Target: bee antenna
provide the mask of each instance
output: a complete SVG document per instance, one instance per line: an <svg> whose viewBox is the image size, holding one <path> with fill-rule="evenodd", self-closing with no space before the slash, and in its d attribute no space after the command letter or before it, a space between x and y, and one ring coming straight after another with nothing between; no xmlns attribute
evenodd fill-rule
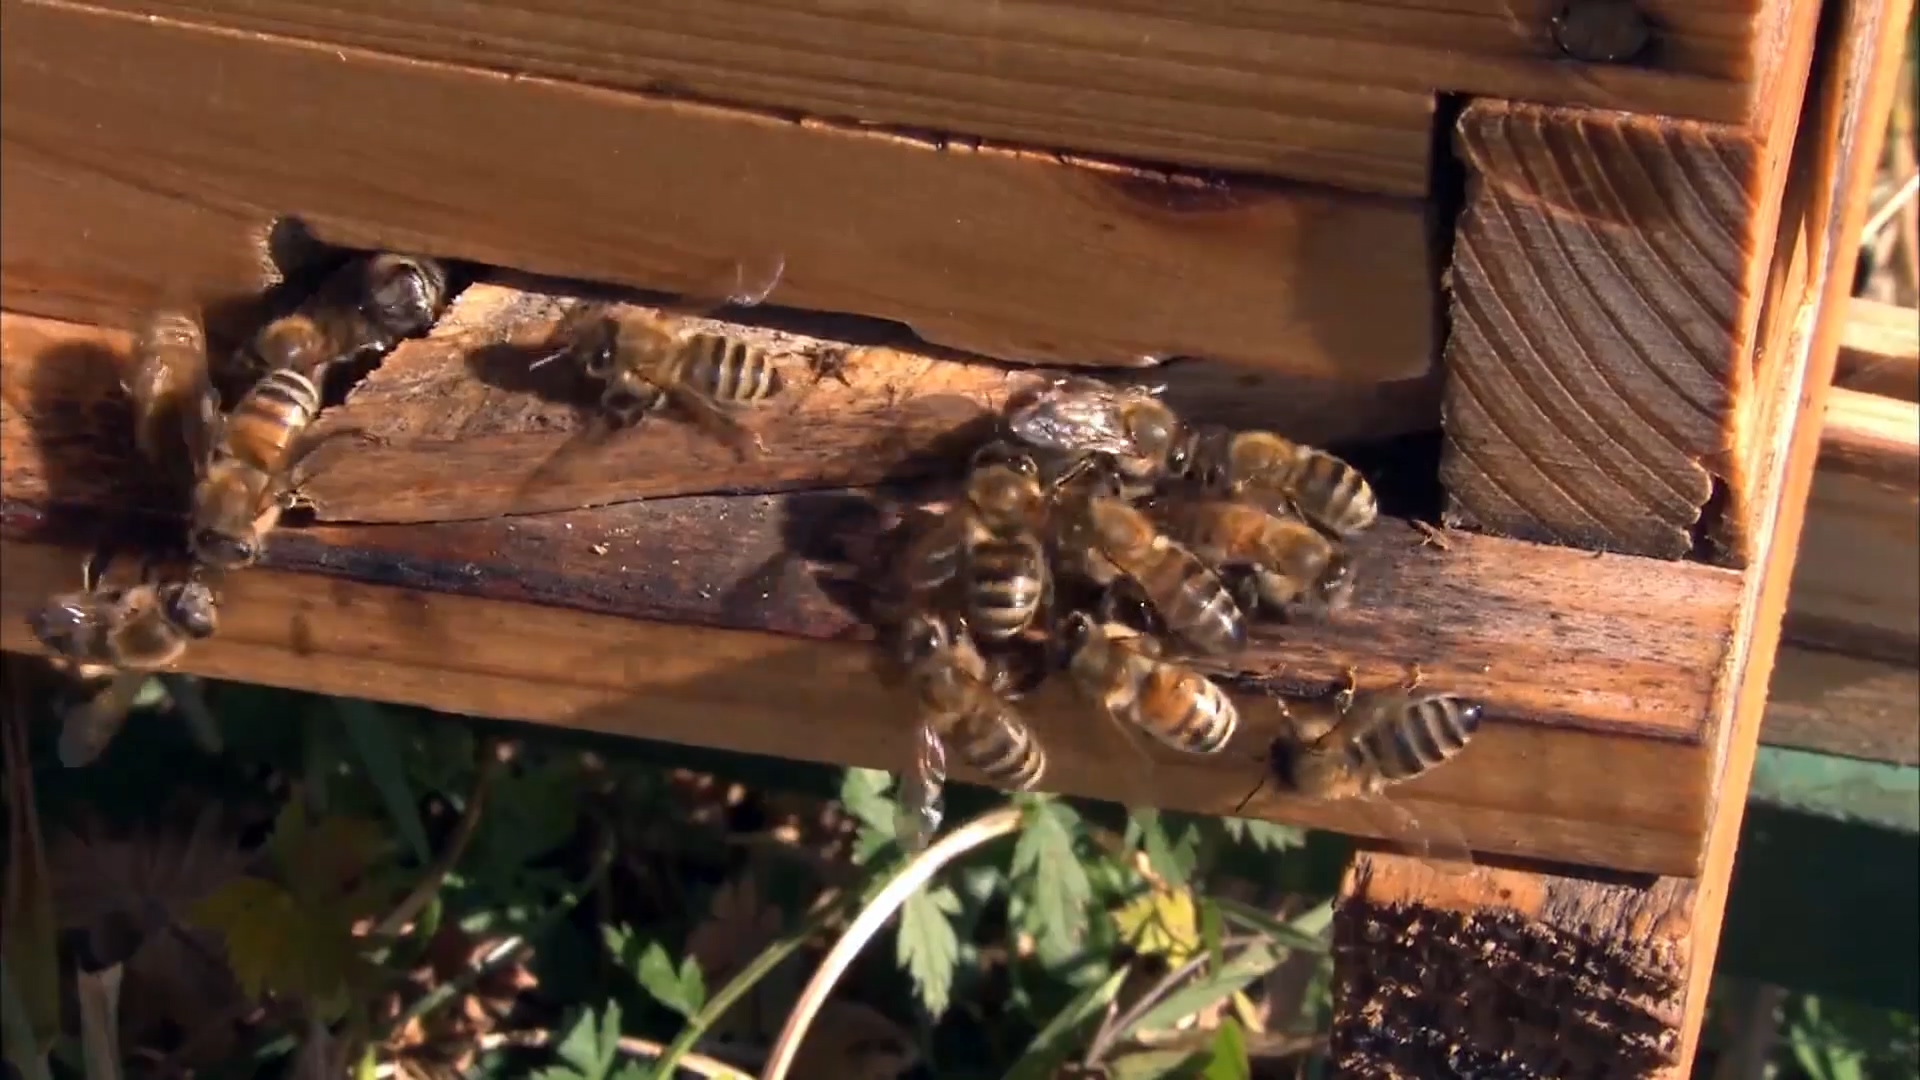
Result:
<svg viewBox="0 0 1920 1080"><path fill-rule="evenodd" d="M571 351L571 347L565 347L554 351L536 360L529 364L529 370L535 370L545 365L568 355Z"/></svg>

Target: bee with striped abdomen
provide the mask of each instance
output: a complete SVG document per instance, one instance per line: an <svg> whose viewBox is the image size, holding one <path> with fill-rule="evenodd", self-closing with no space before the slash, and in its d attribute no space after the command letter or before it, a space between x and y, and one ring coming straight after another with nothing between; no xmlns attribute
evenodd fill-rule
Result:
<svg viewBox="0 0 1920 1080"><path fill-rule="evenodd" d="M95 760L122 726L147 676L177 662L193 642L213 636L218 626L217 601L211 588L197 579L160 582L149 580L129 587L102 586L89 559L80 591L56 595L27 617L34 637L77 674L110 673L106 687L65 715L59 753L64 764L75 768Z"/></svg>
<svg viewBox="0 0 1920 1080"><path fill-rule="evenodd" d="M1238 712L1230 698L1208 678L1186 666L1163 658L1159 641L1117 621L1098 622L1088 613L1075 611L1067 617L1062 633L1069 674L1083 694L1100 704L1112 719L1139 729L1170 747L1189 753L1208 754L1223 750L1237 729Z"/></svg>
<svg viewBox="0 0 1920 1080"><path fill-rule="evenodd" d="M1237 652L1246 646L1247 628L1243 611L1218 576L1190 550L1166 536L1145 514L1116 495L1089 490L1062 499L1057 506L1055 533L1062 556L1096 583L1107 587L1123 579L1149 603L1169 631L1200 651L1217 655Z"/></svg>
<svg viewBox="0 0 1920 1080"><path fill-rule="evenodd" d="M945 750L950 748L998 787L1018 791L1030 790L1043 776L1047 757L1032 729L995 687L996 677L968 635L964 622L924 610L909 614L898 631L898 660L906 671L918 705L915 772L903 782L901 829L903 843L910 847L922 845L939 820L940 790L945 778Z"/></svg>
<svg viewBox="0 0 1920 1080"><path fill-rule="evenodd" d="M1233 567L1247 570L1243 577L1228 579L1234 584L1245 583L1238 597L1246 610L1261 607L1284 613L1303 607L1318 611L1334 611L1343 608L1352 594L1351 563L1341 546L1301 519L1276 515L1258 505L1221 498L1175 497L1156 505L1154 516L1172 536L1217 570Z"/></svg>
<svg viewBox="0 0 1920 1080"><path fill-rule="evenodd" d="M1378 517L1377 499L1369 483L1357 469L1331 453L1263 431L1239 431L1209 426L1194 433L1177 473L1196 479L1207 492L1248 502L1274 512L1296 514L1337 537L1349 537L1372 526Z"/></svg>
<svg viewBox="0 0 1920 1080"><path fill-rule="evenodd" d="M448 271L444 264L433 258L390 253L354 258L331 275L309 299L292 312L265 325L247 346L253 360L263 371L293 370L318 381L327 365L371 352L389 352L403 339L425 333L436 323L448 300Z"/></svg>

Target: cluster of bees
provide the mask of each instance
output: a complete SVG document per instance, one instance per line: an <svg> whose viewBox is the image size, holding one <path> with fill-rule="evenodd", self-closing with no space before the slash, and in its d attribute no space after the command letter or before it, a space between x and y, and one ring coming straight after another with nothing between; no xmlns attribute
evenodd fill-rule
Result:
<svg viewBox="0 0 1920 1080"><path fill-rule="evenodd" d="M949 747L1000 787L1030 790L1044 775L1047 755L1016 704L1056 670L1119 725L1189 754L1223 752L1240 724L1235 703L1193 663L1225 661L1247 646L1250 619L1308 620L1341 610L1355 583L1346 542L1375 523L1378 503L1365 477L1337 456L1269 433L1185 422L1152 390L1076 376L1059 380L1004 412L995 435L972 454L958 500L914 519L881 577L875 613L918 702L915 758L902 794L902 842L917 848L937 829ZM297 309L264 325L234 358L247 387L223 408L200 317L178 309L155 312L137 332L127 394L133 404L133 441L147 461L186 480L186 572L163 579L151 561L138 585L108 586L90 559L80 591L56 596L28 617L37 639L78 673L105 677L107 685L68 715L60 752L69 766L93 760L117 731L147 674L173 665L191 644L217 632L219 577L255 564L284 512L298 505L314 452L335 438L379 439L351 426L316 428L328 369L387 351L435 326L449 301L449 268L430 258L382 252L352 258ZM779 395L788 380L767 350L725 333L689 331L643 309L575 301L530 366L564 360L595 389L595 419L617 431L668 409L746 457L765 450L741 414ZM1304 796L1369 799L1456 756L1479 728L1481 708L1457 696L1407 686L1363 692L1350 686L1333 699L1278 702L1289 722L1264 755L1264 774ZM771 289L727 298L732 304L758 304Z"/></svg>
<svg viewBox="0 0 1920 1080"><path fill-rule="evenodd" d="M123 385L133 409L133 443L155 469L186 480L186 573L163 579L151 560L137 585L105 585L103 563L88 559L80 591L54 596L28 617L31 630L64 666L86 683L106 683L66 714L59 754L69 767L91 763L119 730L147 675L174 665L192 644L217 632L219 578L255 564L284 513L300 504L316 450L341 436L378 443L372 434L346 426L317 429L327 370L382 354L434 327L450 300L449 269L437 259L381 252L350 259L293 312L264 324L219 374L239 372L247 387L224 408L200 316L180 309L153 312L135 334L131 370ZM767 352L725 335L680 331L652 312L582 301L569 308L531 367L562 359L597 388L594 416L609 429L629 427L669 407L744 454L762 451L762 443L735 413L777 395L784 383ZM730 296L732 303L756 304L761 296Z"/></svg>
<svg viewBox="0 0 1920 1080"><path fill-rule="evenodd" d="M949 747L997 786L1019 791L1034 787L1046 771L1046 752L1015 704L1051 672L1064 670L1076 690L1119 726L1187 754L1217 754L1228 748L1240 724L1236 704L1192 662L1219 662L1246 648L1250 619L1289 621L1324 617L1347 606L1355 580L1346 542L1374 524L1379 512L1372 488L1358 470L1334 455L1272 434L1184 422L1153 390L1077 376L1061 379L1005 412L999 432L973 454L958 499L911 522L895 556L881 610L895 653L920 704L913 767L902 782L900 840L909 849L923 846L939 826ZM1412 816L1381 797L1388 786L1418 776L1458 755L1480 726L1481 707L1459 696L1406 686L1360 692L1350 674L1346 690L1330 699L1276 700L1287 722L1265 752L1263 776L1298 794L1325 799L1362 799L1395 813L1389 832L1417 839Z"/></svg>

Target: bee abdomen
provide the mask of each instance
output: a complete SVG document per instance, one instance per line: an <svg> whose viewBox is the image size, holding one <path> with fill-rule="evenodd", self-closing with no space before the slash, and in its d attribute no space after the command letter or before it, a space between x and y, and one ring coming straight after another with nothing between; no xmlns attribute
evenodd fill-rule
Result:
<svg viewBox="0 0 1920 1080"><path fill-rule="evenodd" d="M1190 574L1168 600L1164 615L1170 626L1196 646L1216 654L1234 652L1246 647L1247 635L1244 615L1237 603L1216 575L1196 563Z"/></svg>
<svg viewBox="0 0 1920 1080"><path fill-rule="evenodd" d="M1043 776L1046 761L1044 751L1026 725L1002 713L997 715L975 716L963 721L956 732L960 750L970 763L997 786L1013 790L1028 790Z"/></svg>
<svg viewBox="0 0 1920 1080"><path fill-rule="evenodd" d="M1147 687L1135 709L1141 727L1168 745L1188 753L1205 754L1218 752L1230 741L1237 728L1237 710L1221 690L1202 675L1175 664L1159 662L1150 675Z"/></svg>
<svg viewBox="0 0 1920 1080"><path fill-rule="evenodd" d="M1003 640L1024 630L1033 620L1045 591L1047 569L1043 549L1029 538L986 540L974 546L969 556L968 604L970 626L976 634L990 640Z"/></svg>
<svg viewBox="0 0 1920 1080"><path fill-rule="evenodd" d="M687 342L690 363L689 382L715 400L739 404L753 404L775 395L783 386L778 366L766 350L723 334L694 334Z"/></svg>
<svg viewBox="0 0 1920 1080"><path fill-rule="evenodd" d="M1296 477L1299 503L1319 509L1323 525L1342 535L1350 535L1370 527L1378 517L1377 501L1370 485L1359 471L1335 456L1317 450L1311 452L1301 464Z"/></svg>
<svg viewBox="0 0 1920 1080"><path fill-rule="evenodd" d="M320 410L320 394L314 383L299 371L279 369L267 373L240 401L227 421L226 450L261 471L273 471L297 434L307 427Z"/></svg>
<svg viewBox="0 0 1920 1080"><path fill-rule="evenodd" d="M1381 775L1391 781L1410 779L1443 764L1462 751L1478 730L1482 713L1480 706L1459 697L1445 695L1425 698L1413 704L1399 720L1375 732L1368 747L1378 763Z"/></svg>

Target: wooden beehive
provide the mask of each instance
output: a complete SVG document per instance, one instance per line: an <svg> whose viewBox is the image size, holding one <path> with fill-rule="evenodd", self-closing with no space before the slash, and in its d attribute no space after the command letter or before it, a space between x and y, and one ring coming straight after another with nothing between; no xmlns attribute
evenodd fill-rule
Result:
<svg viewBox="0 0 1920 1080"><path fill-rule="evenodd" d="M1460 527L1439 546L1390 521L1361 544L1362 589L1350 616L1260 644L1237 673L1292 692L1328 690L1347 666L1378 682L1407 670L1486 701L1492 721L1468 757L1409 788L1410 807L1454 824L1486 862L1544 860L1640 876L1479 868L1463 880L1383 857L1354 868L1341 921L1344 946L1376 950L1424 920L1432 994L1401 993L1418 972L1348 965L1335 1049L1354 1074L1682 1075L1690 1062L1838 339L1861 201L1909 5L1902 0L1500 0L1385 6L1358 1L864 4L715 0L607 6L564 0L410 4L4 0L0 248L6 390L0 418L0 646L31 651L23 611L73 578L91 537L157 505L115 430L126 325L154 304L196 302L229 338L258 320L262 291L302 272L314 246L422 251L487 267L430 337L401 346L335 412L388 441L341 459L314 483L319 523L277 537L265 566L231 581L222 635L184 663L205 674L803 758L894 768L908 759L902 699L875 681L857 621L798 564L836 548L862 504L848 490L940 470L954 436L1057 364L1144 368L1184 413L1344 445L1443 430L1437 457L1398 454L1406 511ZM526 487L574 423L472 347L538 334L579 284L708 295L780 266L770 306L740 331L844 376L800 380L762 427L771 453L748 464L673 424L615 443L563 483ZM1157 763L1147 791L1063 696L1036 706L1056 790L1216 813L1230 809L1258 770L1251 753ZM1366 815L1274 795L1249 813L1373 835ZM1485 1006L1543 985L1552 1007L1490 1020ZM1244 746L1261 746L1276 721L1250 696Z"/></svg>

